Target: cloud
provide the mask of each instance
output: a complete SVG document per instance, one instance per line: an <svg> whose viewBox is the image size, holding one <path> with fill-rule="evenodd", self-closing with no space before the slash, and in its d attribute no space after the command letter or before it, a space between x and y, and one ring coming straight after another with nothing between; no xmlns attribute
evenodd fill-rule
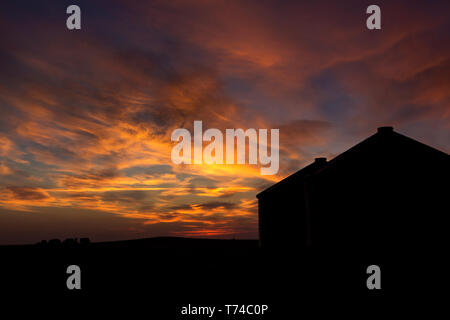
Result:
<svg viewBox="0 0 450 320"><path fill-rule="evenodd" d="M8 193L9 193L10 199L15 200L32 200L30 201L48 199L51 197L43 190L38 188L26 187L7 187L5 188Z"/></svg>
<svg viewBox="0 0 450 320"><path fill-rule="evenodd" d="M360 1L333 2L265 1L178 1L128 2L114 1L81 2L82 9L88 13L82 32L68 32L60 19L65 5L43 0L27 12L25 22L22 8L12 3L0 3L0 28L8 30L0 44L0 207L9 212L32 212L47 218L49 226L59 211L80 210L86 226L100 215L105 219L110 215L115 232L130 235L168 235L257 237L256 193L312 161L314 157L336 155L374 132L378 125L393 125L399 131L445 151L450 151L450 102L448 20L449 4L445 1L381 1L383 28L381 32L370 32L364 27L365 4ZM262 177L256 165L174 165L169 156L173 145L169 136L175 128L183 127L192 130L193 120L202 120L205 128L280 128L280 173L276 176ZM116 237L105 231L104 237Z"/></svg>
<svg viewBox="0 0 450 320"><path fill-rule="evenodd" d="M11 169L7 166L2 163L0 163L0 175L8 175L12 173Z"/></svg>

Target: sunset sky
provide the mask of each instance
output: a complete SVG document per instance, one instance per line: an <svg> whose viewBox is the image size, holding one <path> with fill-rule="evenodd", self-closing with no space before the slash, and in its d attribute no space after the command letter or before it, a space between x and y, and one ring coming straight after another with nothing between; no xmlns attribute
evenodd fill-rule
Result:
<svg viewBox="0 0 450 320"><path fill-rule="evenodd" d="M258 0L102 1L42 1L5 0L0 2L0 244L33 243L43 239L74 237L88 237L95 241L161 236L239 238L257 238L257 193L319 157L332 158L375 132L378 126L391 125L397 131L448 153L450 149L450 1L271 1ZM276 176L262 176L258 165L174 165L171 160L171 132L177 128L192 128L194 120L203 120L203 128L280 128L280 170ZM72 32L66 28L66 7L72 4L80 6L82 14L82 30ZM366 29L366 7L374 2L382 8L382 30Z"/></svg>

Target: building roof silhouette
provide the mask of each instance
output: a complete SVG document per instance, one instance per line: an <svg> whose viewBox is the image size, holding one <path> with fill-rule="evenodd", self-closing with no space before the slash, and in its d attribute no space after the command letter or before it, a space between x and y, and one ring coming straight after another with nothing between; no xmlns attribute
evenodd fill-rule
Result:
<svg viewBox="0 0 450 320"><path fill-rule="evenodd" d="M329 246L335 244L346 246L370 245L375 247L416 242L425 243L442 235L445 215L442 211L446 206L446 189L443 184L448 183L450 158L447 154L394 131L392 127L379 127L376 133L329 161L321 158L256 195L259 201L259 225L261 246L279 247L293 244L302 246L317 245Z"/></svg>
<svg viewBox="0 0 450 320"><path fill-rule="evenodd" d="M291 175L280 181L280 182L276 183L258 194L257 193L257 197L259 198L269 193L280 192L284 189L292 186L300 179L302 179L308 175L313 173L325 166L327 162L326 158L321 157L319 158L315 158L315 161Z"/></svg>

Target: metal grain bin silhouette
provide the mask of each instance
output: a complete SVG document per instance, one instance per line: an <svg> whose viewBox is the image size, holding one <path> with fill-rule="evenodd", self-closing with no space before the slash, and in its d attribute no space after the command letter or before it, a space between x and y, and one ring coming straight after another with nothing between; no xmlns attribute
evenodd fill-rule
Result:
<svg viewBox="0 0 450 320"><path fill-rule="evenodd" d="M327 248L336 247L358 249L389 249L400 248L413 250L422 248L443 246L448 240L448 228L447 217L449 213L448 199L449 195L449 155L396 132L390 127L380 127L376 133L328 162L322 158L258 194L260 243L263 248L283 249L302 248L309 246Z"/></svg>

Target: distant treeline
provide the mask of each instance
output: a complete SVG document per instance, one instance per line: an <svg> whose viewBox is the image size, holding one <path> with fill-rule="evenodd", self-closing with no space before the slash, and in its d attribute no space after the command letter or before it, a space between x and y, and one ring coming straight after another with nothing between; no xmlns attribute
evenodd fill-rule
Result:
<svg viewBox="0 0 450 320"><path fill-rule="evenodd" d="M49 247L56 247L60 246L67 247L88 246L91 243L89 238L79 238L81 239L75 238L68 238L62 241L59 239L43 240L37 243L36 242L36 246Z"/></svg>

